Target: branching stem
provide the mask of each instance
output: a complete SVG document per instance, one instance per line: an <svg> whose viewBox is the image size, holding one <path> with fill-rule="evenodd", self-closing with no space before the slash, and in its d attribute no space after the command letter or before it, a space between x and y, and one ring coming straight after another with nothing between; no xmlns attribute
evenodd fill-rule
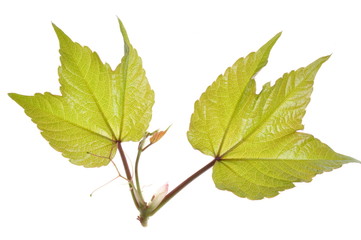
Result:
<svg viewBox="0 0 361 240"><path fill-rule="evenodd" d="M138 219L144 227L147 225L148 218L156 213L160 209L170 200L176 195L190 183L212 167L213 167L218 159L217 157L196 172L181 183L164 197L157 207L153 210L149 211L147 203L144 201L141 190L140 185L138 173L138 167L141 154L144 150L143 145L145 140L147 136L145 136L138 146L138 152L135 165L135 178L136 184L135 186L133 180L125 154L120 142L117 143L117 145L122 161L131 192L132 197L135 204L137 208L140 212L140 217L139 215ZM119 173L118 169L116 168L118 172Z"/></svg>

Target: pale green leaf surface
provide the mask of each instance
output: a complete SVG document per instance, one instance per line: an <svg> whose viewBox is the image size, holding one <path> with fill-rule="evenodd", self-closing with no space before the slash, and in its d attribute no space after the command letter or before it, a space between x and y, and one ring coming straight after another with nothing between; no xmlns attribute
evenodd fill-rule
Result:
<svg viewBox="0 0 361 240"><path fill-rule="evenodd" d="M221 145L224 137L229 134L232 127L236 129L244 125L239 123L242 119L242 116L245 108L254 101L255 95L251 93L255 91L255 81L250 79L256 75L259 70L267 64L269 54L276 41L280 36L279 33L268 42L255 53L251 53L246 58L241 58L231 67L227 69L224 75L220 75L217 79L207 90L195 104L195 110L192 116L190 127L188 134L188 138L193 147L208 155L216 156L221 149Z"/></svg>
<svg viewBox="0 0 361 240"><path fill-rule="evenodd" d="M248 141L238 147L237 150L232 151L220 161L217 161L213 169L213 178L217 188L230 191L241 197L246 197L250 199L261 199L265 197L274 197L281 191L294 187L293 182L310 182L315 175L341 167L343 163L355 162L355 159L334 152L330 147L316 139L312 135L301 133L293 133L278 139L267 142L254 142Z"/></svg>
<svg viewBox="0 0 361 240"><path fill-rule="evenodd" d="M59 81L61 85L61 96L56 96L49 93L41 94L35 94L35 96L25 96L17 94L9 94L9 96L25 109L26 114L36 123L44 136L53 148L63 153L64 157L69 158L72 163L89 167L96 167L107 165L114 156L117 142L132 141L140 140L148 127L151 117L151 110L154 103L154 93L151 89L142 66L142 62L135 49L131 46L123 25L119 21L125 44L125 54L119 66L113 71L108 64L103 64L95 52L74 42L57 27L53 25L60 42L61 66L59 70Z"/></svg>
<svg viewBox="0 0 361 240"><path fill-rule="evenodd" d="M35 94L35 96L24 96L17 94L10 94L11 98L24 108L26 113L38 127L42 132L43 137L48 140L51 146L58 151L62 152L64 157L69 158L71 162L78 165L82 165L86 167L95 167L108 164L109 160L114 156L116 144L113 139L109 138L106 132L99 128L92 126L93 124L86 119L86 115L73 111L72 105L66 103L64 97L51 95L49 92L44 94ZM104 158L96 157L98 156L104 156Z"/></svg>
<svg viewBox="0 0 361 240"><path fill-rule="evenodd" d="M238 60L206 90L195 104L195 109L192 115L188 136L189 141L194 148L217 159L213 171L213 180L219 189L228 190L239 196L254 199L259 199L276 196L281 191L293 187L293 182L303 181L308 182L317 174L337 168L347 162L356 162L356 160L337 153L310 135L296 132L303 129L302 120L305 113L305 109L309 102L315 76L319 68L329 57L321 57L306 67L283 75L272 87L270 83L265 84L261 92L256 94L255 74L267 63L267 59L272 48L280 34L278 34L256 52Z"/></svg>
<svg viewBox="0 0 361 240"><path fill-rule="evenodd" d="M124 39L124 50L125 54L120 64L115 71L119 75L119 79L120 91L113 93L118 105L120 106L121 112L121 117L119 133L119 139L123 141L139 141L143 136L145 131L148 127L151 117L151 110L154 103L154 93L151 89L142 66L142 61L137 52L130 43L124 27L121 21L119 19L119 23Z"/></svg>

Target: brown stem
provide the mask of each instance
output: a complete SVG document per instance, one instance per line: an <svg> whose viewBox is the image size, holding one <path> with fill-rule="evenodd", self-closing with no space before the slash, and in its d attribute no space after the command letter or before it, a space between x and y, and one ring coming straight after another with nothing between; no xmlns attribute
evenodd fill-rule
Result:
<svg viewBox="0 0 361 240"><path fill-rule="evenodd" d="M117 142L117 146L121 157L122 161L125 171L127 179L130 181L132 180L132 177L129 167L126 157L121 145L121 142Z"/></svg>
<svg viewBox="0 0 361 240"><path fill-rule="evenodd" d="M166 195L162 201L158 206L158 207L153 210L150 214L150 216L154 214L164 205L178 193L185 187L194 180L205 172L209 169L215 164L218 159L217 158L213 160L196 172L185 180L170 192Z"/></svg>
<svg viewBox="0 0 361 240"><path fill-rule="evenodd" d="M130 190L135 206L136 206L138 210L140 207L139 203L135 195L136 195L134 185L132 179L132 177L127 160L125 154L121 145L121 142L117 142L117 146L121 157L124 168L126 175L127 179L129 182L129 186Z"/></svg>

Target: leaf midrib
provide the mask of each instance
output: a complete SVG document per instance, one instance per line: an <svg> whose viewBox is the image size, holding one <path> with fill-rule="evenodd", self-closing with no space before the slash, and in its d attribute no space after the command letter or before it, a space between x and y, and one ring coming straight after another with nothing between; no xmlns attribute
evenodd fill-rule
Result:
<svg viewBox="0 0 361 240"><path fill-rule="evenodd" d="M268 185L262 184L258 182L254 179L248 178L243 175L239 174L239 173L229 166L223 164L224 168L225 167L235 175L239 178L243 179L243 180L252 184L266 188L273 189L278 192L281 191L277 185L277 187ZM255 168L255 170L263 175L265 175L270 178L275 179L279 181L281 181L285 183L291 183L293 186L292 181L290 181L275 177L271 176L265 174L260 171L258 170L260 169ZM242 192L244 192L243 190Z"/></svg>
<svg viewBox="0 0 361 240"><path fill-rule="evenodd" d="M122 66L121 65L123 74L122 73L123 87L124 91L122 95L122 104L121 109L122 107L121 124L120 122L121 126L119 132L119 138L120 142L122 139L122 135L124 124L125 109L126 91L128 76L129 55L130 50L126 50L126 47L128 47L125 42L125 49L124 62L124 66Z"/></svg>
<svg viewBox="0 0 361 240"><path fill-rule="evenodd" d="M79 67L79 63L75 64L76 69L77 67L78 72L82 74L82 76L79 76L83 81L84 82L86 87L95 103L100 113L103 120L110 132L115 141L117 139L114 132L109 123L100 105L98 100L91 89L87 81L85 80L90 71L90 68L93 62L93 55L95 54L94 52L90 52L90 62L89 66L86 71L84 75ZM99 64L98 62L98 69L100 73L100 68L102 63L101 61ZM81 55L79 59L82 59L84 53L81 50ZM69 69L64 66L61 67L66 69L70 72L71 72L70 69ZM99 79L99 75L97 78Z"/></svg>
<svg viewBox="0 0 361 240"><path fill-rule="evenodd" d="M222 138L222 140L220 144L219 149L217 153L217 155L218 157L221 153L223 145L225 141L226 137L227 136L232 122L237 111L236 111L240 106L241 101L245 92L247 88L249 83L251 82L251 78L250 78L247 83L243 89L242 94L241 92L239 99L238 97L237 103L236 103L231 116L229 120L228 121L227 128L226 126L225 132ZM229 70L233 70L232 68ZM224 76L223 77L224 79Z"/></svg>
<svg viewBox="0 0 361 240"><path fill-rule="evenodd" d="M283 159L277 158L248 158L244 157L246 158L222 158L217 161L223 162L221 161L267 161L271 162L282 161L337 161L342 161L353 162L353 160L349 159L337 159L339 160L331 159L301 159L281 158Z"/></svg>
<svg viewBox="0 0 361 240"><path fill-rule="evenodd" d="M82 126L78 124L61 117L57 115L49 113L50 112L44 111L44 110L40 108L41 111L45 113L62 121L70 124L76 127L84 130L90 133L101 137L112 142L114 142L114 140L108 137L96 132L92 130Z"/></svg>
<svg viewBox="0 0 361 240"><path fill-rule="evenodd" d="M293 95L296 91L305 81L309 76L312 73L308 73L307 75L308 76L304 78L304 81L302 81L295 87L293 91L288 94L280 103L275 109L268 114L266 116L251 132L239 141L236 143L228 150L219 157L222 158L225 156L244 142L250 137L261 127L262 127L273 114L289 99L289 97ZM296 74L298 70L297 71L293 71L290 73L294 72ZM257 97L261 96L261 94L258 94ZM273 88L275 85L272 86L272 87ZM304 70L304 68L301 69Z"/></svg>

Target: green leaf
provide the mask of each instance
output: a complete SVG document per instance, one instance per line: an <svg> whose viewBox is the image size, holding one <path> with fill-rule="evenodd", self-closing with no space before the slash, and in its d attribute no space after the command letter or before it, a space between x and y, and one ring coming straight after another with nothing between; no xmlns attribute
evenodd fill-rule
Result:
<svg viewBox="0 0 361 240"><path fill-rule="evenodd" d="M59 70L59 77L61 96L53 95L49 93L26 96L12 93L8 95L25 109L26 114L36 123L42 134L49 142L53 148L63 153L64 157L69 158L72 163L89 167L96 167L107 165L114 156L117 142L132 141L139 141L147 130L151 117L151 110L154 103L154 93L151 89L142 66L142 62L136 51L130 43L123 25L119 19L120 28L124 38L125 52L121 62L114 71L109 65L103 63L95 52L73 41L61 30L57 26L53 26L60 42L61 66Z"/></svg>
<svg viewBox="0 0 361 240"><path fill-rule="evenodd" d="M188 136L189 141L195 149L213 157L217 160L213 168L213 179L218 189L230 191L239 196L251 199L261 199L265 197L273 197L283 190L294 187L293 182L308 182L317 174L340 167L343 163L358 162L354 159L337 153L311 135L297 132L303 129L302 119L305 113L305 109L309 102L315 76L320 67L330 56L323 57L318 59L306 67L284 74L272 87L270 83L265 84L261 92L256 95L256 85L254 77L259 70L266 65L268 57L273 46L279 37L279 33L257 51L237 60L234 65L226 70L201 96L195 104L195 109L192 115Z"/></svg>

